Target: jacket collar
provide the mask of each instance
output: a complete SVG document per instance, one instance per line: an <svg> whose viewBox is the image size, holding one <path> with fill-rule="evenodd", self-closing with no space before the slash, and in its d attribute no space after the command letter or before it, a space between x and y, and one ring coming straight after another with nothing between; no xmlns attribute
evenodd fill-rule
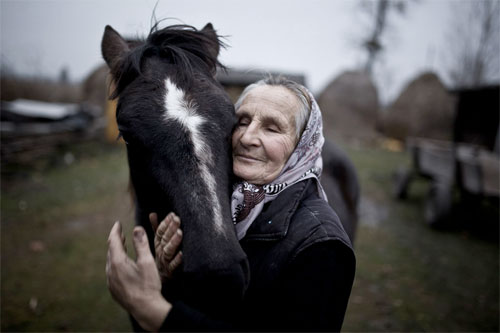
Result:
<svg viewBox="0 0 500 333"><path fill-rule="evenodd" d="M314 190L315 186L310 186L314 180L312 179L307 179L291 186L279 194L277 198L265 205L261 213L251 225L242 241L251 240L278 240L282 238L287 234L290 221L302 200L302 198Z"/></svg>

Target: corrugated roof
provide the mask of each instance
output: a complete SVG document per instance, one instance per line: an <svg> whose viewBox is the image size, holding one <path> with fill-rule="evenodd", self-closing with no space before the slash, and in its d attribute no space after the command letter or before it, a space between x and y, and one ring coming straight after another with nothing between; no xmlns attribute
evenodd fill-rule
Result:
<svg viewBox="0 0 500 333"><path fill-rule="evenodd" d="M289 73L274 71L253 70L233 69L229 69L226 71L218 71L216 76L220 83L226 86L230 85L237 86L246 86L270 75L276 76L281 75L287 77L287 78L305 86L307 86L305 76L302 74L293 73Z"/></svg>

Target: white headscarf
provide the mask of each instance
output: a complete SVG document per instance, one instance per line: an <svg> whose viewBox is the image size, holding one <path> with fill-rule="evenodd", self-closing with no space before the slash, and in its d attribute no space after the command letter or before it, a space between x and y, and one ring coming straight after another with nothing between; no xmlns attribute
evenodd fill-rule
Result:
<svg viewBox="0 0 500 333"><path fill-rule="evenodd" d="M249 227L261 212L265 204L273 200L285 189L299 182L309 178L315 178L319 195L327 201L326 195L319 181L323 166L321 153L324 142L321 112L317 103L310 91L304 88L309 95L312 102L311 110L307 124L295 149L292 153L278 177L270 183L265 185L259 185L251 184L245 181L234 184L231 202L231 208L238 239L241 240L245 235Z"/></svg>

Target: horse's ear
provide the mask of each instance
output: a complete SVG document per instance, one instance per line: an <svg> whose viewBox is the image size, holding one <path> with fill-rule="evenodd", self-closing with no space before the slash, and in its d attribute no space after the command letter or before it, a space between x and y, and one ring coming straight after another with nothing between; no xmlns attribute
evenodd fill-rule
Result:
<svg viewBox="0 0 500 333"><path fill-rule="evenodd" d="M107 25L105 29L101 44L101 49L103 57L106 62L111 69L118 63L124 53L128 52L130 50L126 41L122 38L118 32L114 30L111 26Z"/></svg>
<svg viewBox="0 0 500 333"><path fill-rule="evenodd" d="M217 59L219 53L220 47L219 39L218 36L211 23L207 23L203 29L201 30L214 42L210 44L212 45L208 45L209 49L209 51L214 58L215 59Z"/></svg>

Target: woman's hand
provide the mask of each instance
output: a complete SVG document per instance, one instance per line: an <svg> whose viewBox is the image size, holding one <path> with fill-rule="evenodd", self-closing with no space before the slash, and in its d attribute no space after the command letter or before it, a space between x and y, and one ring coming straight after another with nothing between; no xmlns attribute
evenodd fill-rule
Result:
<svg viewBox="0 0 500 333"><path fill-rule="evenodd" d="M152 213L148 216L155 232L155 237L154 241L156 256L156 262L162 281L164 282L172 277L174 272L180 265L182 261L182 252L177 250L182 240L182 231L180 228L180 218L173 213L169 213L162 222L158 225L156 213Z"/></svg>
<svg viewBox="0 0 500 333"><path fill-rule="evenodd" d="M172 306L163 297L161 293L161 283L159 273L150 250L145 230L141 227L135 227L133 241L137 257L136 261L131 260L126 252L125 241L120 222L115 222L109 235L108 242L108 249L106 269L107 283L110 291L114 299L126 310L133 316L144 329L152 331L157 331L161 326Z"/></svg>

